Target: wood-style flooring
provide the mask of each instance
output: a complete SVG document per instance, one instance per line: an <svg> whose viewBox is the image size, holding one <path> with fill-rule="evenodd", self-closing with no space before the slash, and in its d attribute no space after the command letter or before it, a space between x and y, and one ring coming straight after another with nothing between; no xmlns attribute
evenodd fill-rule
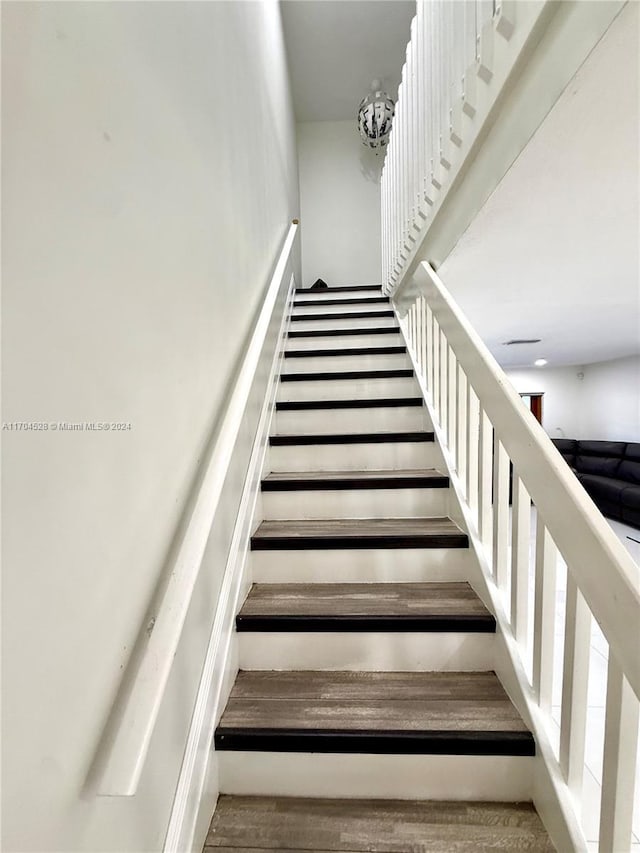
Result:
<svg viewBox="0 0 640 853"><path fill-rule="evenodd" d="M425 802L374 800L344 800L221 796L205 844L204 853L264 853L275 850L285 853L363 853L368 850L377 853L488 853L495 850L504 853L553 853L554 849L533 806L527 803L449 802Z"/></svg>

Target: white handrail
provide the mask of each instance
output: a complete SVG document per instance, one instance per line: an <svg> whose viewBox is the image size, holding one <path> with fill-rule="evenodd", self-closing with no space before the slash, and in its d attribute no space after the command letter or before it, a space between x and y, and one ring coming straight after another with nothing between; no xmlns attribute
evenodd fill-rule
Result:
<svg viewBox="0 0 640 853"><path fill-rule="evenodd" d="M640 697L640 592L633 580L637 570L632 559L564 461L543 429L523 407L519 396L483 342L455 303L439 277L427 263L421 263L415 278L469 382L473 388L525 486L565 560L571 567L581 592L604 634L635 693Z"/></svg>
<svg viewBox="0 0 640 853"><path fill-rule="evenodd" d="M109 796L130 796L135 794L197 579L211 528L219 503L232 454L272 315L284 278L298 226L295 220L289 228L219 430L211 449L202 481L160 604L151 618L149 634L144 647L136 657L137 668L118 697L109 722L109 736L101 747L107 754L102 757L96 793Z"/></svg>
<svg viewBox="0 0 640 853"><path fill-rule="evenodd" d="M403 296L403 308L409 299L413 302L401 323L450 468L475 547L481 552L487 583L495 588L496 616L503 632L510 632L522 664L533 653L529 693L541 713L550 721L554 676L562 676L560 739L555 772L563 777L576 802L580 797L584 768L591 617L596 618L609 647L599 849L621 851L629 848L632 831L634 777L638 753L638 722L640 703L640 585L638 568L542 428L521 403L520 397L431 267L422 262ZM553 650L559 621L555 603L558 554L567 565L564 661L559 664ZM531 500L536 507L533 621L528 623L530 517ZM513 510L510 516L509 461L512 465ZM512 533L509 560L509 523Z"/></svg>

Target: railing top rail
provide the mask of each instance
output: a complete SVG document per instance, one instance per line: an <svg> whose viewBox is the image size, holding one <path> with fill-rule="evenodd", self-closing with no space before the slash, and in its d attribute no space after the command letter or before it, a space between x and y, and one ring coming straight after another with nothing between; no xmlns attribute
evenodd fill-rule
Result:
<svg viewBox="0 0 640 853"><path fill-rule="evenodd" d="M283 244L257 320L220 426L213 442L187 525L177 548L163 596L149 625L151 629L143 645L134 651L131 663L133 671L126 674L100 746L96 772L98 794L110 796L131 796L136 792L195 585L213 521L222 493L233 450L279 291L286 271L299 223L295 219L289 228Z"/></svg>
<svg viewBox="0 0 640 853"><path fill-rule="evenodd" d="M426 294L431 309L508 454L569 568L633 690L640 698L640 588L638 568L569 468L543 429L523 406L517 393L479 336L462 313L439 277L429 265L423 261L415 272L414 281L420 291Z"/></svg>

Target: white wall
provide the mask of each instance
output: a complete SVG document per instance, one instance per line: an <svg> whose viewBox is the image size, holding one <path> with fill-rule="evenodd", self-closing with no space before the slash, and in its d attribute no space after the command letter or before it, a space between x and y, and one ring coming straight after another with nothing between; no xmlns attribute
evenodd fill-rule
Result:
<svg viewBox="0 0 640 853"><path fill-rule="evenodd" d="M208 439L217 421L263 291L292 217L298 216L295 132L278 5L269 3L15 3L2 6L3 136L3 370L4 422L118 422L132 425L122 432L3 431L3 849L10 851L148 851L162 848L235 512L230 499L217 522L136 797L97 799L85 785L103 727L152 596L167 569L167 557ZM239 462L230 497L237 499L243 471Z"/></svg>
<svg viewBox="0 0 640 853"><path fill-rule="evenodd" d="M353 121L300 122L297 126L300 188L303 286L308 288L319 277L332 286L379 283L381 274L380 175L383 155L377 156L361 144L354 113Z"/></svg>
<svg viewBox="0 0 640 853"><path fill-rule="evenodd" d="M601 440L640 441L640 356L626 358L580 366L554 368L507 370L507 375L519 393L543 393L543 426L552 438L562 437Z"/></svg>
<svg viewBox="0 0 640 853"><path fill-rule="evenodd" d="M589 365L584 368L582 417L580 438L600 438L608 440L640 441L640 355Z"/></svg>
<svg viewBox="0 0 640 853"><path fill-rule="evenodd" d="M507 375L518 392L523 393L544 394L543 401L542 424L551 438L576 438L580 429L581 419L582 391L583 384L576 374L584 368L571 366L555 368L506 370Z"/></svg>

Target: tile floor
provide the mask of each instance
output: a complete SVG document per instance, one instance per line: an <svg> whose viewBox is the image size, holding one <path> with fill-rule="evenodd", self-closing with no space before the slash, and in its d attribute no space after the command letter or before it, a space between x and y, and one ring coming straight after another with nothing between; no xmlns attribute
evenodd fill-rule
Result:
<svg viewBox="0 0 640 853"><path fill-rule="evenodd" d="M599 829L605 706L607 674L608 644L596 622L592 620L590 665L589 672L587 725L583 787L582 814L583 828L591 851L598 851L598 833ZM559 747L565 602L566 598L566 565L559 559L557 572L554 658L555 658L552 707L552 727L549 734L557 756ZM638 566L638 577L640 577L640 542L633 541L640 539L640 531L609 519L612 528ZM529 625L531 638L533 621L536 511L532 507L529 588ZM631 853L640 853L640 760L636 772L635 804ZM530 640L526 665L530 678L532 665L532 643Z"/></svg>

